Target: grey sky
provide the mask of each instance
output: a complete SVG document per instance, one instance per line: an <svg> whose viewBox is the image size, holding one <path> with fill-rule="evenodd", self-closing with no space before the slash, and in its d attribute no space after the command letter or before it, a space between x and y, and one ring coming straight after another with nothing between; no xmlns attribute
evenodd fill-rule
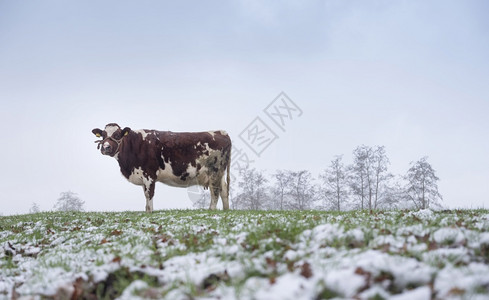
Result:
<svg viewBox="0 0 489 300"><path fill-rule="evenodd" d="M328 165L335 155L343 153L346 163L351 162L351 152L358 145L385 145L393 174L404 174L412 161L426 155L440 178L439 189L449 207L486 207L489 202L489 36L488 3L481 1L260 1L219 2L215 1L0 1L0 123L2 131L0 190L0 213L26 213L34 201L44 210L51 210L60 192L72 190L85 200L87 210L143 210L145 201L141 188L127 182L121 175L116 160L100 155L90 129L113 122L136 129L144 128L178 131L228 130L236 144L241 146L238 135L257 115L266 119L262 111L282 90L301 108L304 115L287 125L286 133L272 127L280 136L256 161L254 167L272 172L277 169L309 169L315 176ZM187 207L191 205L185 190L172 188L160 184L156 186L155 209Z"/></svg>

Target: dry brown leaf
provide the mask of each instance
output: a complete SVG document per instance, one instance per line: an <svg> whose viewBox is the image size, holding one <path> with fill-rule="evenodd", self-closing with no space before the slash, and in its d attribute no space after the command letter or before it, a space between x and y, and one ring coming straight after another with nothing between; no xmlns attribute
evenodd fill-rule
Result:
<svg viewBox="0 0 489 300"><path fill-rule="evenodd" d="M309 278L313 276L310 264L306 262L301 266L301 270L300 275L308 279Z"/></svg>

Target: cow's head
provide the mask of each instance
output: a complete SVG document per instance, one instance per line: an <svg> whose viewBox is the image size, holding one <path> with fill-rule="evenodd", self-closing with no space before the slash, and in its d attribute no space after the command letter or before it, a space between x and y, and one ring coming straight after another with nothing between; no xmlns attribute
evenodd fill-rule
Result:
<svg viewBox="0 0 489 300"><path fill-rule="evenodd" d="M122 142L125 137L131 130L128 126L121 130L120 126L114 123L110 123L105 126L105 131L98 128L93 129L92 133L99 137L103 139L94 142L99 144L97 148L101 148L101 154L108 155L112 157L118 153Z"/></svg>

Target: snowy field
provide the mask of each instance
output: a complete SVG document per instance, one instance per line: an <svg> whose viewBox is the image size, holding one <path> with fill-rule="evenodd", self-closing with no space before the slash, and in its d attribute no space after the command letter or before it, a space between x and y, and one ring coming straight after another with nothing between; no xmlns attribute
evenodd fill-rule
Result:
<svg viewBox="0 0 489 300"><path fill-rule="evenodd" d="M0 299L114 299L280 299L489 299L489 210L434 211L350 212L339 213L314 211L276 212L253 212L245 211L213 212L197 210L183 211L160 211L150 214L139 212L111 213L42 213L31 215L0 217Z"/></svg>

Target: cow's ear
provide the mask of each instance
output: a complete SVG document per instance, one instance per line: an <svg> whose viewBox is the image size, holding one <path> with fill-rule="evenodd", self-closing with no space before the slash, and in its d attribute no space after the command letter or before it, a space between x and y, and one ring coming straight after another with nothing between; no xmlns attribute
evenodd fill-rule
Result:
<svg viewBox="0 0 489 300"><path fill-rule="evenodd" d="M92 130L92 133L98 137L101 137L103 132L101 129L97 128L96 128Z"/></svg>
<svg viewBox="0 0 489 300"><path fill-rule="evenodd" d="M129 127L125 127L122 131L122 135L124 136L128 134L131 130Z"/></svg>

